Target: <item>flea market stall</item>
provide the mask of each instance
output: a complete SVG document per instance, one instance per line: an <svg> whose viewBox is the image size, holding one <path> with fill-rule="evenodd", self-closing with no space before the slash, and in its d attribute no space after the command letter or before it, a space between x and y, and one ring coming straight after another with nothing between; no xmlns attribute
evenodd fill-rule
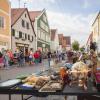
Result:
<svg viewBox="0 0 100 100"><path fill-rule="evenodd" d="M8 94L9 96L9 100L11 100L11 95L15 94L17 95L21 95L22 99L23 100L27 100L33 96L40 97L46 97L50 95L63 95L65 99L66 100L66 96L69 95L76 95L78 100L94 100L95 97L95 100L99 100L100 99L99 94L100 96L100 73L97 73L93 75L90 75L91 71L91 70L87 68L85 64L81 62L77 62L79 63L74 64L71 69L60 66L59 68L53 68L43 71L42 71L38 73L33 73L30 75L26 75L18 76L17 78L5 81L0 83L0 94ZM24 95L29 95L29 97L25 98L24 99Z"/></svg>

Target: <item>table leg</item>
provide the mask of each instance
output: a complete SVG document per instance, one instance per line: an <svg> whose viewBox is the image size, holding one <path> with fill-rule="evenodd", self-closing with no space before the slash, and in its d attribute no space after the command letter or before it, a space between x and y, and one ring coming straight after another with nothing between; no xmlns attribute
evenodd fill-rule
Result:
<svg viewBox="0 0 100 100"><path fill-rule="evenodd" d="M24 100L23 95L22 93L21 96L21 100Z"/></svg>
<svg viewBox="0 0 100 100"><path fill-rule="evenodd" d="M67 96L64 96L64 100L67 100Z"/></svg>
<svg viewBox="0 0 100 100"><path fill-rule="evenodd" d="M11 94L9 94L9 100L11 100Z"/></svg>
<svg viewBox="0 0 100 100"><path fill-rule="evenodd" d="M80 95L80 97L78 94L77 99L78 100L93 100L88 98L86 97L88 96L84 96Z"/></svg>

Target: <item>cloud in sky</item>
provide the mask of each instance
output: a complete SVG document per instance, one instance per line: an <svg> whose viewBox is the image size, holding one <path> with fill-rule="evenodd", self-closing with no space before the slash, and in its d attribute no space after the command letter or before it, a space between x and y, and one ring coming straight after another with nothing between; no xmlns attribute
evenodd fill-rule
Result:
<svg viewBox="0 0 100 100"><path fill-rule="evenodd" d="M81 44L85 43L91 30L91 27L92 21L95 15L94 13L92 14L86 15L88 16L83 16L82 14L78 14L74 15L69 13L63 13L55 12L47 11L47 13L49 20L51 28L57 28L59 33L64 33L64 35L69 36L73 37L72 38L72 42L73 41L76 39L77 41L78 39Z"/></svg>
<svg viewBox="0 0 100 100"><path fill-rule="evenodd" d="M90 7L91 3L90 4L89 0L84 0L83 7L83 8L87 9L86 8Z"/></svg>
<svg viewBox="0 0 100 100"><path fill-rule="evenodd" d="M24 2L31 2L40 4L43 3L55 3L55 0L21 0Z"/></svg>
<svg viewBox="0 0 100 100"><path fill-rule="evenodd" d="M21 0L24 2L33 2L33 0Z"/></svg>

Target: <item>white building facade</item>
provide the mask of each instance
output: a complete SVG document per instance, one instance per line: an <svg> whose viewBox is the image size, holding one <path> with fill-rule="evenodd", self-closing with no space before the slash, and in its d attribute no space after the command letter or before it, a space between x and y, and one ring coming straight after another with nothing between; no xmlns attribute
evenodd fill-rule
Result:
<svg viewBox="0 0 100 100"><path fill-rule="evenodd" d="M42 11L30 11L30 13L32 24L35 30L36 36L36 46L37 50L40 50L44 52L48 51L49 48L50 50L50 30L48 21L45 9Z"/></svg>
<svg viewBox="0 0 100 100"><path fill-rule="evenodd" d="M19 8L17 9L12 9L12 28L11 26L12 30L12 50L14 53L16 49L17 49L21 50L20 49L24 51L24 54L29 54L27 53L31 50L29 49L33 50L34 53L36 49L35 46L36 48L36 36L33 28L32 25L28 11L26 8ZM15 13L19 13L18 15ZM14 16L15 18L15 19L13 18Z"/></svg>
<svg viewBox="0 0 100 100"><path fill-rule="evenodd" d="M59 48L59 41L58 34L56 33L58 33L57 29L51 29L51 40L50 47L51 51L57 51Z"/></svg>

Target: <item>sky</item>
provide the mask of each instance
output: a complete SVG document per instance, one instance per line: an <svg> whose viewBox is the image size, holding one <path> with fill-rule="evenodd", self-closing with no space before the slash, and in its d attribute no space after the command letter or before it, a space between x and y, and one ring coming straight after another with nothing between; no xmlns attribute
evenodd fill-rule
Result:
<svg viewBox="0 0 100 100"><path fill-rule="evenodd" d="M75 40L79 41L80 45L85 45L90 33L92 32L91 26L98 13L100 9L100 0L20 0L20 7L24 7L24 3L26 3L25 6L26 7L30 10L43 10L45 7L47 15L50 27L51 28L55 28L57 29L59 34L62 33L66 36L71 36L71 41L73 42ZM19 0L10 0L12 8L18 8L19 6Z"/></svg>

